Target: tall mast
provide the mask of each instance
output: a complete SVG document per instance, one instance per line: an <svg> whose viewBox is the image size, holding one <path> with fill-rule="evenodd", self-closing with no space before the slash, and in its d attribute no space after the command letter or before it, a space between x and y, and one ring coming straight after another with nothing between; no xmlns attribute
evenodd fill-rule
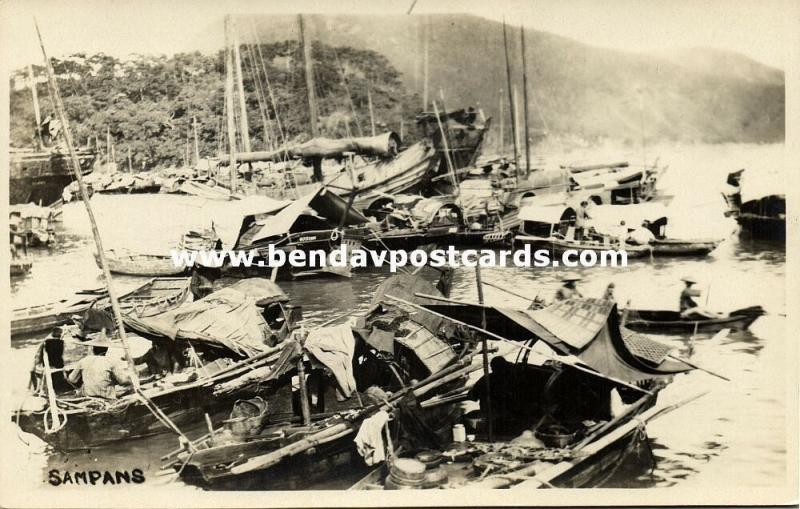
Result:
<svg viewBox="0 0 800 509"><path fill-rule="evenodd" d="M500 120L499 125L500 132L499 137L500 135L500 143L499 145L501 152L504 148L505 141L504 136L504 106L503 91L504 90L500 89L499 104L499 116Z"/></svg>
<svg viewBox="0 0 800 509"><path fill-rule="evenodd" d="M376 136L375 122L374 115L372 98L371 93L371 87L367 86L368 104L370 117L371 129L372 136Z"/></svg>
<svg viewBox="0 0 800 509"><path fill-rule="evenodd" d="M230 188L231 196L235 193L236 185L236 129L234 115L234 100L233 96L234 88L234 70L233 53L231 49L230 30L230 16L226 16L225 31L225 36L226 72L225 93L227 116L227 127L229 142L229 159L230 181Z"/></svg>
<svg viewBox="0 0 800 509"><path fill-rule="evenodd" d="M107 125L106 140L106 157L107 163L110 162L111 156L111 142L110 127L111 126Z"/></svg>
<svg viewBox="0 0 800 509"><path fill-rule="evenodd" d="M429 90L429 40L430 24L427 15L424 19L423 32L423 105L422 110L426 112L428 108Z"/></svg>
<svg viewBox="0 0 800 509"><path fill-rule="evenodd" d="M28 64L28 77L31 90L34 113L36 124L37 142L41 148L42 144L41 131L41 118L40 107L38 99L38 95L37 86L32 65Z"/></svg>
<svg viewBox="0 0 800 509"><path fill-rule="evenodd" d="M513 115L513 119L515 142L515 146L521 148L521 142L520 137L521 133L520 124L520 119L518 97L516 83L513 87L513 96L514 102Z"/></svg>
<svg viewBox="0 0 800 509"><path fill-rule="evenodd" d="M235 77L240 113L240 135L242 142L242 148L244 152L251 152L251 147L249 133L249 128L245 95L243 85L243 81L242 68L239 44L236 28L235 18L230 17L230 28L232 40L234 61L236 74Z"/></svg>
<svg viewBox="0 0 800 509"><path fill-rule="evenodd" d="M50 92L54 100L54 106L63 128L63 132L72 163L72 168L90 221L92 233L106 284L106 287L119 336L123 346L127 363L130 370L131 381L134 391L139 392L140 384L134 361L131 355L118 298L112 281L111 274L94 214L90 204L88 192L83 180L80 163L77 154L63 103L58 90L53 71L40 34L38 24L35 25L44 60Z"/></svg>
<svg viewBox="0 0 800 509"><path fill-rule="evenodd" d="M526 59L524 29L522 25L520 26L521 46L522 63L523 85L523 102L525 146L525 163L526 161L525 176L529 173L531 168L530 159L530 145L529 122L528 88L526 66Z"/></svg>
<svg viewBox="0 0 800 509"><path fill-rule="evenodd" d="M194 164L198 166L200 157L199 154L199 144L198 137L197 124L196 117L193 116L192 121L193 130L194 150Z"/></svg>
<svg viewBox="0 0 800 509"><path fill-rule="evenodd" d="M312 56L311 40L305 36L304 29L304 24L302 15L298 15L298 19L301 43L303 47L304 56L306 84L308 96L311 137L318 137L318 117L319 119L315 90L315 81Z"/></svg>
<svg viewBox="0 0 800 509"><path fill-rule="evenodd" d="M512 138L514 142L514 160L517 171L519 167L518 154L518 149L516 129L514 115L515 109L515 105L512 88L512 82L511 71L508 48L507 31L505 21L503 21L503 31L504 49L506 66L507 82L507 87L509 99L510 113L511 118Z"/></svg>

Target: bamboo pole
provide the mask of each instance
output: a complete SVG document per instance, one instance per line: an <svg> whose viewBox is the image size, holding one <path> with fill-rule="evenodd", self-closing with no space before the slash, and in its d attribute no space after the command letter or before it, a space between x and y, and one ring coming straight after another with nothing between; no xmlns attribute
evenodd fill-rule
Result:
<svg viewBox="0 0 800 509"><path fill-rule="evenodd" d="M530 158L530 145L529 122L528 88L526 54L524 29L522 25L520 25L521 48L522 62L523 90L524 133L525 160L526 163L525 174L527 176L531 169Z"/></svg>
<svg viewBox="0 0 800 509"><path fill-rule="evenodd" d="M236 159L236 129L234 115L234 100L233 95L234 91L233 60L233 55L231 50L230 33L230 16L227 16L225 22L226 56L226 70L225 93L227 116L227 127L229 143L229 158L230 182L231 199L236 191L236 174L237 170Z"/></svg>
<svg viewBox="0 0 800 509"><path fill-rule="evenodd" d="M482 350L482 360L486 394L487 412L487 433L489 442L493 442L493 416L491 398L491 384L489 376L490 374L488 353L487 336L482 334L481 338ZM487 325L486 318L486 310L484 306L484 297L482 284L480 263L478 262L475 267L475 274L478 298L479 303L481 306L481 328L485 330Z"/></svg>
<svg viewBox="0 0 800 509"><path fill-rule="evenodd" d="M514 161L517 168L519 167L518 152L517 137L515 124L513 116L514 116L515 106L512 89L512 79L509 55L508 49L507 30L505 20L503 22L503 33L504 49L506 68L508 97L511 117L512 139L514 143Z"/></svg>
<svg viewBox="0 0 800 509"><path fill-rule="evenodd" d="M240 115L240 134L242 142L242 148L244 152L250 152L251 148L246 100L243 85L243 79L241 58L235 18L229 17L234 63L234 67L236 75L235 79L239 105Z"/></svg>
<svg viewBox="0 0 800 509"><path fill-rule="evenodd" d="M455 174L454 166L450 158L450 153L446 135L441 120L436 102L434 100L433 106L441 136L443 145L444 145L445 157L449 172L454 188L454 192L457 192L458 188L458 181Z"/></svg>
<svg viewBox="0 0 800 509"><path fill-rule="evenodd" d="M318 122L319 116L316 98L315 79L313 66L312 51L310 40L305 34L303 16L298 14L298 21L300 33L300 42L303 49L305 69L305 76L309 106L309 114L311 135L313 139L319 135L318 128Z"/></svg>
<svg viewBox="0 0 800 509"><path fill-rule="evenodd" d="M38 139L37 141L40 147L42 146L41 117L37 86L32 65L28 64L28 77L31 90L35 121L36 121L36 128Z"/></svg>
<svg viewBox="0 0 800 509"><path fill-rule="evenodd" d="M369 112L370 116L371 132L373 137L376 136L375 120L374 115L373 105L371 92L371 88L368 84L367 91Z"/></svg>
<svg viewBox="0 0 800 509"><path fill-rule="evenodd" d="M505 142L504 137L504 124L505 126L504 117L504 101L502 95L502 89L500 90L499 107L499 120L500 118L499 127L500 131L499 136L500 138L499 143L500 151L503 151Z"/></svg>
<svg viewBox="0 0 800 509"><path fill-rule="evenodd" d="M34 20L37 35L43 56L48 80L48 84L55 101L54 105L62 125L65 139L72 163L72 169L76 177L83 202L88 214L94 239L105 281L114 317L120 337L125 350L125 356L131 373L131 381L135 392L139 392L140 384L128 343L120 307L103 246L100 234L81 171L81 167L74 144L65 109L54 76L50 61L44 46L38 23Z"/></svg>
<svg viewBox="0 0 800 509"><path fill-rule="evenodd" d="M429 39L430 25L428 17L426 16L423 23L423 99L422 110L423 112L427 111L429 95Z"/></svg>
<svg viewBox="0 0 800 509"><path fill-rule="evenodd" d="M199 158L200 160L199 151L199 145L197 125L196 117L193 115L192 122L193 130L194 152L194 161L195 165L199 165Z"/></svg>

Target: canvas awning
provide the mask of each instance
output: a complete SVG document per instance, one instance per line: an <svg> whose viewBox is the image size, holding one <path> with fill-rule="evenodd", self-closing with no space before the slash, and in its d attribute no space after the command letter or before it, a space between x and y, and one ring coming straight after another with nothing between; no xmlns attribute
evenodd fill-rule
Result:
<svg viewBox="0 0 800 509"><path fill-rule="evenodd" d="M250 356L265 348L271 332L258 307L273 302L283 302L289 299L273 281L261 278L250 278L238 282L197 301L185 304L173 310L148 318L125 317L125 323L132 329L142 334L178 340L190 341L223 347L241 356Z"/></svg>
<svg viewBox="0 0 800 509"><path fill-rule="evenodd" d="M314 138L303 143L272 151L250 152L236 154L237 163L261 161L282 161L286 158L327 158L342 157L347 151L360 155L386 157L392 157L396 155L401 142L399 135L390 131L374 136L336 139L324 138ZM221 156L219 164L228 164L229 156Z"/></svg>
<svg viewBox="0 0 800 509"><path fill-rule="evenodd" d="M570 207L566 207L557 205L551 206L543 206L529 205L520 209L519 216L519 220L551 224L557 224L566 219L575 217L575 211Z"/></svg>
<svg viewBox="0 0 800 509"><path fill-rule="evenodd" d="M624 221L627 227L635 228L641 225L645 220L655 223L668 218L668 209L662 203L642 203L622 206L620 205L596 205L592 206L590 212L592 225L598 232L615 232L619 227L621 222Z"/></svg>
<svg viewBox="0 0 800 509"><path fill-rule="evenodd" d="M243 224L248 217L264 214L274 213L287 207L290 202L286 201L278 201L265 196L253 195L237 200L208 204L216 210L212 213L214 228L222 243L224 249L233 249L240 234Z"/></svg>
<svg viewBox="0 0 800 509"><path fill-rule="evenodd" d="M631 336L630 332L621 330L616 305L609 301L598 299L577 299L560 302L539 310L518 310L496 307L486 307L487 325L488 330L509 340L523 342L533 339L541 340L561 354L575 356L581 363L603 375L628 382L634 382L671 375L691 370L690 366L679 361L669 359L664 355L655 356L648 352L662 352L669 347L639 335ZM430 309L472 325L480 326L481 316L479 305L425 305Z"/></svg>

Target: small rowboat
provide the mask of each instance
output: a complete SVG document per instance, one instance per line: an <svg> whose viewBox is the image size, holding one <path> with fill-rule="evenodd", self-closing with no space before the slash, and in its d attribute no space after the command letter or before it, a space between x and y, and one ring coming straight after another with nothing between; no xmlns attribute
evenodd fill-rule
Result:
<svg viewBox="0 0 800 509"><path fill-rule="evenodd" d="M10 277L18 277L26 275L31 270L33 263L31 258L26 256L27 257L20 257L12 258L10 264Z"/></svg>
<svg viewBox="0 0 800 509"><path fill-rule="evenodd" d="M108 262L110 271L117 274L140 276L175 276L183 274L187 271L187 267L181 266L176 266L171 256L166 255L146 254L130 254L118 253L113 250L106 251L106 258ZM95 258L98 267L102 267L99 257L96 253Z"/></svg>
<svg viewBox="0 0 800 509"><path fill-rule="evenodd" d="M92 289L79 292L72 298L30 307L14 309L12 313L11 330L12 338L50 331L54 327L69 323L71 316L83 313L93 306L99 309L106 309L110 304L105 291L101 289ZM123 312L140 318L152 316L174 308L186 301L190 293L190 278L186 277L154 278L143 285L120 297L120 304Z"/></svg>
<svg viewBox="0 0 800 509"><path fill-rule="evenodd" d="M683 319L678 311L666 310L643 310L631 309L623 311L623 323L627 328L638 331L652 333L692 333L696 331L701 332L716 332L726 328L734 330L745 330L759 317L766 313L761 306L753 306L733 311L726 315L716 318L701 319L699 320Z"/></svg>
<svg viewBox="0 0 800 509"><path fill-rule="evenodd" d="M612 245L590 240L582 241L561 239L556 237L551 237L547 238L529 235L522 235L518 234L515 238L515 242L531 245L533 249L541 249L548 250L554 255L560 255L570 250L581 251L591 251L599 254L614 250L621 250L625 252L628 258L640 258L649 256L652 249L648 246L626 245L622 248L616 244Z"/></svg>
<svg viewBox="0 0 800 509"><path fill-rule="evenodd" d="M712 239L679 239L662 238L651 241L650 246L652 247L654 256L683 256L706 255L715 249L721 241Z"/></svg>

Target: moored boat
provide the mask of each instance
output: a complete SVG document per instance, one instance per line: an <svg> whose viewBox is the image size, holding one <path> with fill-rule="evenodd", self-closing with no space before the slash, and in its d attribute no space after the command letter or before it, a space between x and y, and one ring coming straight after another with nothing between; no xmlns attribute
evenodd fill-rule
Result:
<svg viewBox="0 0 800 509"><path fill-rule="evenodd" d="M68 323L73 315L81 315L89 309L106 310L110 305L106 292L101 289L91 289L78 292L70 298L44 304L14 309L12 313L11 328L11 338L43 332L48 332L54 327ZM160 277L151 280L120 297L120 307L124 313L142 317L152 316L169 310L179 306L186 301L190 293L188 277Z"/></svg>
<svg viewBox="0 0 800 509"><path fill-rule="evenodd" d="M111 273L138 276L174 276L186 273L189 267L175 264L171 256L167 255L149 254L141 254L118 252L114 250L109 250L105 252ZM99 268L101 266L99 256L95 253L95 259Z"/></svg>

